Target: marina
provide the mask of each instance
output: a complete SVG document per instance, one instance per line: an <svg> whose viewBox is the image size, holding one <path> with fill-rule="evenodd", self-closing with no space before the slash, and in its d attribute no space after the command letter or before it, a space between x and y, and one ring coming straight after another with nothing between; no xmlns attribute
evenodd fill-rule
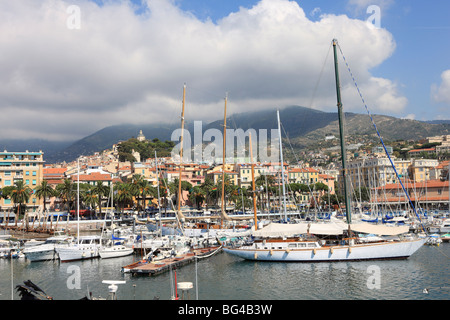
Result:
<svg viewBox="0 0 450 320"><path fill-rule="evenodd" d="M1 272L11 277L0 278L3 290L10 279L10 298L46 299L103 300L106 284L110 299L137 300L171 300L188 299L191 295L198 299L276 299L285 300L308 299L446 299L448 295L448 271L449 248L446 243L450 226L449 211L450 200L449 177L440 173L441 181L434 184L449 197L433 212L418 207L418 202L405 187L372 117L365 106L399 186L397 193L404 192L404 198L396 209L384 207L377 199L378 194L366 201L372 208L363 212L361 199L352 199L348 165L338 65L338 50L351 72L336 39L332 40L340 142L340 191L342 198L333 206L310 189L318 187L328 191L328 186L316 184L304 185L310 191L308 208L290 203L288 185L283 150L280 115L277 109L279 164L272 178L278 190L278 199L270 202L266 185L266 204L262 203L263 183L261 178L267 179L267 175L260 175L259 188L256 184L251 133L249 137L250 164L247 169L251 182L245 191L247 200L252 204L246 212L242 187L227 169L226 149L227 95L224 111L222 163L208 172L213 179L199 185L203 177L195 174L196 186L183 180L183 175L190 164L183 163L183 149L186 85L183 86L180 146L177 163L167 166L165 173L172 175L171 191L159 171L156 149L154 154L155 173L152 182L139 173L113 182L113 175L105 174L110 179L108 187L99 182L81 184L82 168L79 157L69 179L57 185L59 194L44 182L37 190L41 196L45 190L43 211L25 213L19 223L20 205L12 222L4 215ZM46 194L65 201L64 187L68 188L74 210L52 214L45 210ZM33 194L33 190L24 188L22 180L12 189L6 189L6 196L17 196L18 192ZM207 196L213 196L214 210L208 210ZM105 199L107 208L102 219L102 203ZM94 176L99 177L103 169L95 168ZM124 215L125 204L134 206ZM162 206L161 190L167 203ZM239 195L242 210L237 210ZM146 140L140 132L139 141ZM166 193L171 194L170 205Z"/></svg>
<svg viewBox="0 0 450 320"><path fill-rule="evenodd" d="M299 263L287 263L248 261L221 252L207 259L200 260L177 269L177 278L179 282L192 282L195 286L190 292L190 300L196 300L198 291L198 300L253 300L395 300L450 300L449 268L450 244L444 243L439 246L423 246L416 254L405 260L345 262ZM102 283L103 280L127 281L118 285L117 300L152 300L156 297L161 300L171 300L174 277L172 272L166 272L153 277L139 276L121 272L121 268L139 259L135 254L125 257L110 259L95 259L62 263L55 261L30 262L25 259L0 259L0 300L20 299L15 287L29 278L55 300L76 300L84 298L89 291L96 297L106 298L108 294L108 286ZM379 275L379 282L373 281L375 275ZM429 293L423 293L426 288Z"/></svg>

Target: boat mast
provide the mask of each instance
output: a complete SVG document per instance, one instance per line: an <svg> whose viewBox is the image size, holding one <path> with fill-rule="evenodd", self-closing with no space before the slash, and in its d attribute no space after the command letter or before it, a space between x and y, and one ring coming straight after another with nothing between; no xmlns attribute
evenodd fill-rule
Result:
<svg viewBox="0 0 450 320"><path fill-rule="evenodd" d="M77 169L78 173L77 178L77 242L79 245L79 238L80 240L79 231L80 227L79 210L79 204L80 206L79 199L79 184L80 186L79 178L80 172L79 157L77 160Z"/></svg>
<svg viewBox="0 0 450 320"><path fill-rule="evenodd" d="M184 216L181 212L181 196L182 198L181 189L182 168L183 148L183 144L184 124L185 100L186 84L184 84L183 89L183 99L182 106L181 123L181 127L180 148L180 155L179 176L178 197L178 206L177 211L179 219L183 219L185 217Z"/></svg>
<svg viewBox="0 0 450 320"><path fill-rule="evenodd" d="M251 164L252 184L252 196L253 200L254 216L255 232L257 229L257 215L256 196L255 185L254 168L253 155L252 148L251 133L249 133L249 138L250 158Z"/></svg>
<svg viewBox="0 0 450 320"><path fill-rule="evenodd" d="M221 215L222 213L221 221L221 225L223 225L223 218L227 219L227 215L225 211L224 205L225 193L225 164L226 144L226 121L227 101L227 93L225 97L224 115L224 119L223 138L223 152L222 173L222 185L221 206Z"/></svg>
<svg viewBox="0 0 450 320"><path fill-rule="evenodd" d="M346 152L344 131L343 114L343 108L341 100L340 87L338 67L337 53L336 48L337 40L333 39L334 60L335 72L336 85L337 101L338 113L339 125L340 137L341 151L343 171L344 189L345 202L346 210L346 218L350 228L351 221L351 217L350 202L347 193L349 189L347 178L347 173Z"/></svg>
<svg viewBox="0 0 450 320"><path fill-rule="evenodd" d="M277 110L278 128L279 141L280 147L279 146L280 151L281 171L282 177L282 181L283 201L283 207L285 219L286 223L287 221L286 201L285 190L284 171L284 165L282 147L282 141L281 136L280 121L279 110Z"/></svg>
<svg viewBox="0 0 450 320"><path fill-rule="evenodd" d="M155 163L156 169L157 185L158 203L159 222L160 231L160 235L162 238L162 234L161 217L161 210L160 205L161 207L160 200L160 185L159 181L158 164L157 153L155 149Z"/></svg>

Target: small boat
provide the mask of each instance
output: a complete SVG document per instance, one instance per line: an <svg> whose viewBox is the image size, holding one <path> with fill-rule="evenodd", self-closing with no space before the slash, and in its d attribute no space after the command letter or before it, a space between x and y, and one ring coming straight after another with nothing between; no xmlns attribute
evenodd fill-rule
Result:
<svg viewBox="0 0 450 320"><path fill-rule="evenodd" d="M78 239L78 241L66 247L61 247L55 248L61 262L65 262L69 261L80 260L95 258L99 257L99 251L101 247L101 236L83 236Z"/></svg>
<svg viewBox="0 0 450 320"><path fill-rule="evenodd" d="M124 245L114 245L107 247L103 247L99 250L99 254L102 259L109 258L121 257L126 256L132 254L134 250L132 247L128 247Z"/></svg>
<svg viewBox="0 0 450 320"><path fill-rule="evenodd" d="M58 258L56 250L57 247L68 247L73 241L73 237L67 236L57 236L49 238L45 241L43 243L31 246L27 246L23 251L24 255L25 255L26 259L32 262L36 261L40 261L53 260Z"/></svg>
<svg viewBox="0 0 450 320"><path fill-rule="evenodd" d="M450 242L450 233L446 233L448 234L441 235L441 240L444 242Z"/></svg>
<svg viewBox="0 0 450 320"><path fill-rule="evenodd" d="M102 259L109 258L121 257L126 256L132 254L134 250L133 247L127 246L125 243L126 238L119 238L112 236L112 237L107 244L107 245L101 247L100 251L99 249L99 254Z"/></svg>
<svg viewBox="0 0 450 320"><path fill-rule="evenodd" d="M445 219L439 229L439 233L450 233L450 219L446 219L446 221Z"/></svg>
<svg viewBox="0 0 450 320"><path fill-rule="evenodd" d="M426 242L427 245L434 245L439 246L442 241L443 241L439 235L440 234L430 234Z"/></svg>

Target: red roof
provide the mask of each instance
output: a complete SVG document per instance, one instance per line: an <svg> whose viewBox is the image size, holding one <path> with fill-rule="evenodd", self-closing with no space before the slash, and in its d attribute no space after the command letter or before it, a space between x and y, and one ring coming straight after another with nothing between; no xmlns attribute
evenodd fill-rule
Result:
<svg viewBox="0 0 450 320"><path fill-rule="evenodd" d="M110 174L104 174L96 173L97 172L86 175L81 174L79 177L79 180L82 181L111 181L112 179ZM78 179L78 175L72 175L71 178L73 181L77 181Z"/></svg>

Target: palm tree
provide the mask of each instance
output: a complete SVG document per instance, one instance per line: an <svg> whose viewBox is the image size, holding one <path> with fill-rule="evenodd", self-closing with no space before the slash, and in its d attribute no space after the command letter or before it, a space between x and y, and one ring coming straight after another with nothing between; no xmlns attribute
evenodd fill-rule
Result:
<svg viewBox="0 0 450 320"><path fill-rule="evenodd" d="M199 186L194 186L192 190L189 195L189 199L191 202L196 204L198 210L200 210L201 207L206 198L206 192Z"/></svg>
<svg viewBox="0 0 450 320"><path fill-rule="evenodd" d="M35 192L35 194L40 200L42 197L43 201L43 210L45 213L46 209L46 198L49 198L55 195L55 190L50 186L46 180L44 180L40 183L42 184L38 186L34 189Z"/></svg>
<svg viewBox="0 0 450 320"><path fill-rule="evenodd" d="M140 207L139 198L141 195L141 191L144 186L146 180L144 178L141 174L135 174L132 176L131 185L131 190L133 194L133 195L136 199L138 211Z"/></svg>
<svg viewBox="0 0 450 320"><path fill-rule="evenodd" d="M82 192L82 200L85 205L91 207L95 207L98 203L98 194L92 192L92 187L86 188L87 189Z"/></svg>
<svg viewBox="0 0 450 320"><path fill-rule="evenodd" d="M101 218L102 212L101 207L101 203L103 196L106 196L109 192L110 188L102 183L104 182L98 181L97 181L95 185L90 188L91 192L97 195L98 196L97 201L98 199L99 214Z"/></svg>
<svg viewBox="0 0 450 320"><path fill-rule="evenodd" d="M122 204L122 214L123 212L126 204L132 202L133 198L133 194L131 185L132 184L119 182L115 185L115 189L116 193L115 199L118 203Z"/></svg>
<svg viewBox="0 0 450 320"><path fill-rule="evenodd" d="M26 185L24 184L23 180L18 180L13 187L10 195L11 199L17 206L17 213L15 221L15 226L17 226L19 215L20 217L21 209L22 205L24 205L26 210L26 204L29 200L30 197L33 192L33 190Z"/></svg>
<svg viewBox="0 0 450 320"><path fill-rule="evenodd" d="M173 182L168 185L170 186L168 186L171 193L171 194L175 195L175 203L178 203L178 199L179 195L178 196L179 184L179 179L177 178L175 178ZM192 189L192 184L186 181L181 180L181 191L188 191Z"/></svg>
<svg viewBox="0 0 450 320"><path fill-rule="evenodd" d="M55 195L59 197L62 200L63 204L63 208L65 207L68 202L69 204L69 208L67 208L68 212L70 208L70 202L73 202L76 196L76 189L74 186L73 182L69 179L65 179L63 183L62 184L58 184L55 189Z"/></svg>

